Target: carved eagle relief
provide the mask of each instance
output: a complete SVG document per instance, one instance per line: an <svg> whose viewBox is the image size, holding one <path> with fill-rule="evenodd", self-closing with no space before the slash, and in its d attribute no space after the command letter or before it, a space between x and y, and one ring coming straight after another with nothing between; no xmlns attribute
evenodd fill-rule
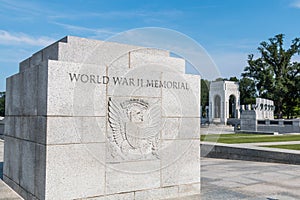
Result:
<svg viewBox="0 0 300 200"><path fill-rule="evenodd" d="M159 138L161 126L161 110L159 105L155 104L151 105L142 99L131 99L120 102L109 98L108 105L108 119L112 134L109 138L112 143L114 143L117 148L119 148L122 158L140 158L145 157L150 155L158 157L157 151L158 151Z"/></svg>

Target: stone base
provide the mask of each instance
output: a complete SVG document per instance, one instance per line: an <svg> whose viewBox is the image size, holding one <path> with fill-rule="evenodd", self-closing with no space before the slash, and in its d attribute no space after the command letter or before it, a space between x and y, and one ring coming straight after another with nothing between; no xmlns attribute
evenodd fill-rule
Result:
<svg viewBox="0 0 300 200"><path fill-rule="evenodd" d="M112 199L112 200L116 199L125 200L146 200L161 199L182 198L194 195L200 195L200 191L201 187L200 182L198 183L175 186L171 186L159 188L155 188L150 190L142 190L138 191L121 193L117 194L107 195L95 196L85 197L84 199L86 198L96 200L108 200ZM3 178L4 182L16 192L21 195L24 199L38 200L39 198L30 193L19 185L17 184L6 176L4 174Z"/></svg>

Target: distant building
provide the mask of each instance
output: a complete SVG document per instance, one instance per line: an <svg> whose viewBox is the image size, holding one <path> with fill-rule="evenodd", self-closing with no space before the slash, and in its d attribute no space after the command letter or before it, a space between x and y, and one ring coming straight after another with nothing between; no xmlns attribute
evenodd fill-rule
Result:
<svg viewBox="0 0 300 200"><path fill-rule="evenodd" d="M235 118L239 119L240 117L240 111L239 113L240 105L240 98L239 85L237 82L231 81L214 81L210 83L209 98L209 122L212 123L217 123L226 124L228 118Z"/></svg>

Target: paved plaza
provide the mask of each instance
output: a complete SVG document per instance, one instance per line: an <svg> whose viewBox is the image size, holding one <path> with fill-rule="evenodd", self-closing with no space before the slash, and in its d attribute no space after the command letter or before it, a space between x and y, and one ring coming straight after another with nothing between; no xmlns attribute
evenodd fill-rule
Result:
<svg viewBox="0 0 300 200"><path fill-rule="evenodd" d="M202 185L202 200L224 199L233 200L285 200L300 199L300 166L296 165L279 164L275 163L252 162L248 161L226 160L220 159L204 158L201 163L202 163L201 169Z"/></svg>
<svg viewBox="0 0 300 200"><path fill-rule="evenodd" d="M204 158L202 159L201 174L202 179L201 182L201 200L214 200L218 199L223 200L273 200L277 199L282 200L287 200L300 199L300 166L296 165L291 165L272 163L255 162L219 159ZM2 180L0 182L0 199L3 200L21 199L20 197L6 186ZM3 159L3 141L0 141L0 171L2 177ZM185 200L195 200L200 199L199 195L188 198Z"/></svg>

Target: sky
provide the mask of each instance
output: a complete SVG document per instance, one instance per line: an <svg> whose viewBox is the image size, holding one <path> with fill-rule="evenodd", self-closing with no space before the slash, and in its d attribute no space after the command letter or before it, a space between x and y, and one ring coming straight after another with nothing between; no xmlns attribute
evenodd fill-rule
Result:
<svg viewBox="0 0 300 200"><path fill-rule="evenodd" d="M174 30L184 34L194 40L206 50L218 68L222 77L227 78L234 76L239 77L247 63L247 58L249 54L257 55L257 48L261 42L281 33L285 34L287 48L293 38L300 37L300 0L153 0L149 1L143 0L75 0L65 1L61 0L43 1L32 1L0 0L0 91L5 91L5 78L18 72L18 63L29 57L34 53L67 35L104 40L127 30L146 27L159 27Z"/></svg>

